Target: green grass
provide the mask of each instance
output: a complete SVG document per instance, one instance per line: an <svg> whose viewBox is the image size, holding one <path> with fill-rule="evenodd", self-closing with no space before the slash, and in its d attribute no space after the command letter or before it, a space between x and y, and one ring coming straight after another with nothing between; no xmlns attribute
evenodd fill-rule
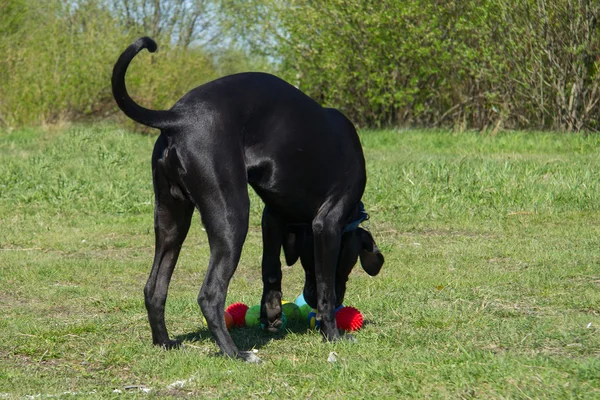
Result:
<svg viewBox="0 0 600 400"><path fill-rule="evenodd" d="M455 134L445 131L366 131L361 134L367 160L369 181L364 199L371 218L369 225L387 260L380 276L371 279L357 266L350 279L346 303L361 309L367 321L356 343L323 344L318 334L296 324L288 333L272 336L250 328L233 330L234 339L242 349L257 349L264 363L258 366L214 356L218 350L204 326L196 299L208 261L208 244L197 215L182 252L167 300L167 325L173 337L185 338L186 349L168 352L152 346L142 293L153 256L152 192L150 158L154 139L103 125L54 131L24 130L0 134L0 398L21 398L26 396L99 398L118 397L115 388L132 397L149 398L172 396L259 398L272 396L298 398L600 398L600 137L545 133ZM228 302L258 303L260 298L260 202L252 195L251 227L240 265L230 287ZM293 299L301 290L303 273L299 265L284 269L284 298ZM326 362L330 351L338 352L340 362ZM149 387L149 394L127 386Z"/></svg>

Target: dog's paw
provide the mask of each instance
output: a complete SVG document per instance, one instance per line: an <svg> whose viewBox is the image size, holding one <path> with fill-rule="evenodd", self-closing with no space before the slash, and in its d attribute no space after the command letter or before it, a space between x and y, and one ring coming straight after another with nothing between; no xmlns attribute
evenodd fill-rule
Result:
<svg viewBox="0 0 600 400"><path fill-rule="evenodd" d="M323 342L339 342L342 338L339 331L335 325L335 321L332 323L327 324L325 321L321 320L321 333L323 336Z"/></svg>
<svg viewBox="0 0 600 400"><path fill-rule="evenodd" d="M245 362L250 363L258 364L262 363L262 360L252 352L250 351L240 351L238 357L245 361Z"/></svg>
<svg viewBox="0 0 600 400"><path fill-rule="evenodd" d="M163 349L168 350L181 348L184 346L183 345L180 341L176 340L169 340L168 342L164 343L156 344L162 347Z"/></svg>
<svg viewBox="0 0 600 400"><path fill-rule="evenodd" d="M261 311L261 316L270 321L274 321L281 318L282 310L282 293L279 291L271 291L267 293L266 298L263 309Z"/></svg>
<svg viewBox="0 0 600 400"><path fill-rule="evenodd" d="M262 325L263 329L270 333L275 333L280 332L287 327L287 319L282 315L281 315L273 321L264 321L267 323L261 322L261 327Z"/></svg>
<svg viewBox="0 0 600 400"><path fill-rule="evenodd" d="M329 337L325 336L324 337L324 342L332 342L330 343L345 342L353 343L357 342L357 340L352 334L346 333L341 333L337 335Z"/></svg>
<svg viewBox="0 0 600 400"><path fill-rule="evenodd" d="M341 336L342 341L343 340L351 343L355 343L359 341L350 333L346 333Z"/></svg>

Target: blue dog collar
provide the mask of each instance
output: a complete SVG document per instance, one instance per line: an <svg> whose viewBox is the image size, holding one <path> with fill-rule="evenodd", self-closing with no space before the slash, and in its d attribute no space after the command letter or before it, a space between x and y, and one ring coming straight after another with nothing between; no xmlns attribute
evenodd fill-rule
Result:
<svg viewBox="0 0 600 400"><path fill-rule="evenodd" d="M369 217L368 213L364 210L364 205L361 200L361 202L359 202L359 207L360 215L358 219L346 225L346 226L343 231L343 233L349 232L357 229L360 223L369 219Z"/></svg>

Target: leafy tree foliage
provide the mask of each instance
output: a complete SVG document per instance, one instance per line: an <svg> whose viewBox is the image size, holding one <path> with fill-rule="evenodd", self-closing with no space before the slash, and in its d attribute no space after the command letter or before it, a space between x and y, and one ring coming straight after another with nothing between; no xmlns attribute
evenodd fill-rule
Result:
<svg viewBox="0 0 600 400"><path fill-rule="evenodd" d="M322 102L342 108L355 121L364 126L399 125L439 126L446 125L462 128L550 128L571 130L599 130L600 78L597 73L600 60L600 2L590 0L323 0L227 0L225 4L234 18L230 26L238 38L279 62L279 73Z"/></svg>
<svg viewBox="0 0 600 400"><path fill-rule="evenodd" d="M121 51L136 38L149 34L159 43L159 52L151 55L145 51L133 63L127 81L130 92L141 103L154 108L168 108L181 96L193 87L222 75L249 69L264 69L264 64L254 59L241 50L225 46L211 45L216 36L215 30L207 29L208 21L215 18L215 3L195 0L49 0L41 2L22 0L0 0L0 120L0 125L11 127L90 118L120 116L111 95L110 80L113 65Z"/></svg>
<svg viewBox="0 0 600 400"><path fill-rule="evenodd" d="M222 75L245 70L269 70L281 76L326 105L340 108L360 126L448 126L460 129L489 129L514 128L600 131L600 2L596 0L211 0L54 0L39 2L21 0L0 0L0 125L13 126L118 114L111 98L109 84L112 65L124 46L140 35L154 36L161 48L157 55L142 54L134 63L127 82L134 97L149 107L166 108L192 87Z"/></svg>

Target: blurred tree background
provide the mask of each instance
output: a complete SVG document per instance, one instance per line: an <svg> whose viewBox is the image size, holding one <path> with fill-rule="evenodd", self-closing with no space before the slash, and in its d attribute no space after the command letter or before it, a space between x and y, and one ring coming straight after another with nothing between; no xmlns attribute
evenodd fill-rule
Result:
<svg viewBox="0 0 600 400"><path fill-rule="evenodd" d="M192 87L222 75L249 70L269 71L281 76L323 104L339 108L361 127L451 127L455 129L548 129L570 131L600 131L600 1L596 0L225 0L48 0L40 3L23 0L0 0L0 124L7 127L120 116L110 94L110 73L118 55L133 39L146 34L159 43L159 52L151 55L144 51L132 65L127 84L136 100L152 108L167 108Z"/></svg>
<svg viewBox="0 0 600 400"><path fill-rule="evenodd" d="M113 65L120 53L136 38L147 35L153 37L159 45L159 52L151 55L143 51L132 65L127 78L128 88L137 101L153 108L168 108L180 97L193 87L223 75L248 70L266 70L269 66L262 56L255 57L231 41L223 41L218 29L219 4L215 2L182 0L50 0L37 2L25 0L0 0L0 113L0 124L10 127L72 121L121 117L111 95L110 80Z"/></svg>

